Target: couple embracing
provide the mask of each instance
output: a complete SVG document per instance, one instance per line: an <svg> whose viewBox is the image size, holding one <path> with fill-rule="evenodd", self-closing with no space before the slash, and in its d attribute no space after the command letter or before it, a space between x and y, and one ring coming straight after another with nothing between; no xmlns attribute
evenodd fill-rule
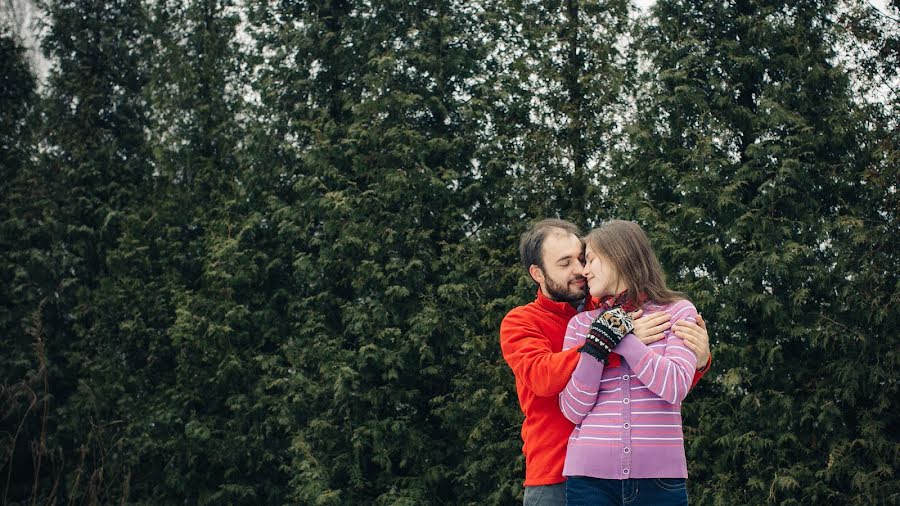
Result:
<svg viewBox="0 0 900 506"><path fill-rule="evenodd" d="M523 234L519 247L522 263L538 286L536 301L510 310L501 325L500 338L503 355L515 375L518 398L525 417L522 432L526 460L525 505L601 504L606 505L687 505L687 470L679 404L708 368L711 360L705 323L685 295L668 289L661 267L643 230L635 223L618 220L607 221L584 237L574 224L561 220L542 220Z"/></svg>

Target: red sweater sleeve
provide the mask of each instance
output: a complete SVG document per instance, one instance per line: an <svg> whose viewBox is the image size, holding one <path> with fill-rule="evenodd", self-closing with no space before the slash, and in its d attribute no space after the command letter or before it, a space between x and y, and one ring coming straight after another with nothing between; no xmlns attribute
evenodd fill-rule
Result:
<svg viewBox="0 0 900 506"><path fill-rule="evenodd" d="M711 353L706 365L702 370L697 370L694 375L690 388L693 389L700 380L706 373L710 369L711 363Z"/></svg>
<svg viewBox="0 0 900 506"><path fill-rule="evenodd" d="M579 354L576 349L553 353L550 341L539 326L533 322L524 311L512 311L502 321L500 331L501 348L504 358L514 372L515 377L538 396L545 397L557 396L566 386L570 376L578 362Z"/></svg>

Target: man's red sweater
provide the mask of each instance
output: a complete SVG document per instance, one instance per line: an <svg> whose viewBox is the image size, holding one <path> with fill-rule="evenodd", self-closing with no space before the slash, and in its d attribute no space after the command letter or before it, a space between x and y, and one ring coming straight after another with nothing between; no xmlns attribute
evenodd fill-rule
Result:
<svg viewBox="0 0 900 506"><path fill-rule="evenodd" d="M502 321L500 329L500 342L503 356L515 375L518 399L525 418L522 428L523 449L526 459L526 486L546 485L565 482L562 473L568 439L575 426L560 412L558 395L565 387L580 357L576 348L561 352L567 323L578 311L568 303L551 301L539 289L535 302L512 309ZM702 372L697 372L692 383L693 388L708 367ZM592 301L583 310L595 308Z"/></svg>

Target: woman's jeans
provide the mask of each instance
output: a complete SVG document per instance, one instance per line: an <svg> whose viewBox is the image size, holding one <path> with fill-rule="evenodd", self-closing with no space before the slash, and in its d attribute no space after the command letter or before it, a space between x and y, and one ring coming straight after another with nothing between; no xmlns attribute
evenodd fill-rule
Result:
<svg viewBox="0 0 900 506"><path fill-rule="evenodd" d="M590 505L595 506L641 506L645 505L676 506L687 506L688 500L686 485L686 480L682 478L662 478L632 479L620 480L576 476L566 478L566 504L570 506Z"/></svg>

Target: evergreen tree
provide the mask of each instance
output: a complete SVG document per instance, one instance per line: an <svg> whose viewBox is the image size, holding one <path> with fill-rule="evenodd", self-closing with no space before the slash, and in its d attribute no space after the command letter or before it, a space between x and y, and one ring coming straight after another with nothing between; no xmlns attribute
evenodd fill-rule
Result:
<svg viewBox="0 0 900 506"><path fill-rule="evenodd" d="M0 199L0 220L2 220L3 232L0 236L0 252L3 256L2 285L4 305L0 314L0 326L5 336L25 337L25 314L17 313L16 308L23 302L22 298L28 291L22 280L23 273L17 264L25 261L25 257L19 257L26 252L30 241L21 237L30 229L21 213L27 206L24 196L29 160L32 155L31 144L34 105L36 101L35 82L26 62L24 49L10 36L4 33L0 37L0 51L2 55L2 71L0 75L0 103L2 107L0 114ZM14 378L20 379L24 372L22 365L14 366L12 359L4 369L5 384ZM11 350L20 351L28 347L18 342Z"/></svg>
<svg viewBox="0 0 900 506"><path fill-rule="evenodd" d="M855 331L865 354L858 363L865 364L863 370L853 371L843 368L836 372L849 386L841 389L839 403L843 411L851 413L854 423L834 439L827 469L816 474L833 488L845 494L850 502L860 504L900 502L900 487L893 477L900 463L897 458L900 442L896 430L898 419L894 406L899 387L892 371L897 368L896 340L892 331L899 322L894 308L899 298L897 266L900 199L896 190L900 176L900 130L896 114L900 105L900 67L900 4L895 0L883 12L870 5L855 5L840 19L851 53L861 65L850 70L856 92L852 121L859 133L861 174L855 186L855 199L848 199L847 209L833 227L834 271L842 276L841 283L836 285L835 294L838 300L827 317L839 323L824 329L822 343L840 343Z"/></svg>
<svg viewBox="0 0 900 506"><path fill-rule="evenodd" d="M127 494L128 459L112 449L120 442L132 392L127 369L132 343L122 337L104 288L109 282L108 254L120 237L119 218L139 206L141 187L149 173L144 142L140 91L145 80L139 63L143 40L141 6L134 3L46 2L48 29L43 47L55 60L41 109L37 156L21 181L18 197L26 201L24 247L28 260L19 264L20 286L30 291L24 310L31 318L29 332L35 343L28 370L20 380L34 392L32 408L19 419L24 431L18 436L29 443L31 455L16 455L10 466L32 470L17 486L28 493L10 500L54 501L60 498L98 502L118 500Z"/></svg>
<svg viewBox="0 0 900 506"><path fill-rule="evenodd" d="M311 2L300 6L284 5L254 13L255 33L262 35L259 93L263 104L272 104L271 116L262 119L254 142L275 149L274 166L262 177L276 183L266 199L281 245L282 265L291 266L290 337L281 348L289 373L272 381L284 395L285 406L280 408L292 437L291 495L299 503L407 503L454 502L449 470L458 458L454 440L442 429L435 402L447 389L458 359L456 350L462 335L441 305L457 293L442 286L452 248L462 237L472 153L471 126L466 120L465 95L479 49L465 5L436 2L393 3Z"/></svg>
<svg viewBox="0 0 900 506"><path fill-rule="evenodd" d="M157 333L154 368L145 372L155 383L144 405L146 425L135 431L135 445L154 472L143 476L134 491L145 499L206 504L233 504L282 503L286 476L279 473L284 435L271 429L264 410L263 360L275 345L279 308L268 291L265 252L257 254L252 247L256 237L245 220L260 216L246 195L245 174L237 159L243 133L239 120L244 106L242 96L244 82L239 76L244 61L237 41L238 13L232 2L200 1L177 4L160 2L151 9L151 25L156 44L146 95L152 107L149 131L155 147L155 166L158 176L152 214L143 228L161 262L148 265L161 279L152 287L163 306L166 325Z"/></svg>
<svg viewBox="0 0 900 506"><path fill-rule="evenodd" d="M858 242L866 219L889 229L896 226L889 214L875 217L889 198L884 185L867 183L875 163L853 103L846 71L834 65L835 3L822 1L788 5L761 1L739 1L732 4L658 2L640 40L652 63L646 91L639 99L639 119L632 129L633 151L624 153L621 164L633 178L616 187L622 206L647 227L674 285L688 292L713 326L715 380L702 382L684 406L693 498L700 503L868 503L885 501L896 492L876 480L896 467L896 438L873 427L890 426L893 416L879 407L896 395L896 383L886 379L894 366L889 313L860 314L859 308L896 297L896 275L885 270L884 258L872 252L888 244ZM878 472L836 478L842 456L853 441L866 440L865 458L881 463ZM853 266L882 280L861 298L850 292ZM876 388L862 377L885 377ZM864 398L874 404L857 405Z"/></svg>
<svg viewBox="0 0 900 506"><path fill-rule="evenodd" d="M19 464L31 459L29 445L35 424L20 425L28 416L34 396L26 376L33 364L32 337L29 332L32 328L31 316L41 295L28 275L28 266L42 263L44 257L34 248L46 238L36 226L40 216L40 203L45 202L40 185L35 184L32 143L34 110L37 99L34 79L28 67L24 50L5 29L0 35L0 277L0 333L3 337L4 351L0 360L1 381L0 390L0 455L4 459L0 471L2 475L2 503L31 494L30 470Z"/></svg>
<svg viewBox="0 0 900 506"><path fill-rule="evenodd" d="M563 216L581 225L591 223L603 213L603 195L597 195L592 173L609 168L609 152L619 133L618 124L627 107L623 100L631 74L629 57L620 50L629 34L629 3L624 1L586 2L575 0L536 3L502 2L489 9L491 25L486 31L494 49L486 77L494 89L489 137L485 139L485 169L500 172L491 181L507 179L511 187L495 204L502 206L502 198L510 198L519 205L526 220L553 215ZM490 216L492 208L486 208L487 222L496 219Z"/></svg>
<svg viewBox="0 0 900 506"><path fill-rule="evenodd" d="M490 50L473 102L480 112L472 118L478 121L479 143L476 158L478 177L471 189L477 198L468 223L473 231L456 249L453 275L466 295L455 301L454 308L467 330L463 372L455 378L452 395L443 411L447 427L455 430L467 453L457 472L462 504L509 504L521 502L524 461L521 451L522 416L516 395L514 377L500 355L498 330L502 318L511 308L532 301L536 287L518 263L518 240L528 223L544 217L564 217L585 226L606 215L606 202L593 174L608 170L610 152L619 134L616 124L627 109L622 99L631 79L627 56L618 49L628 35L628 3L563 1L536 3L503 2L485 7L484 19L478 24Z"/></svg>

